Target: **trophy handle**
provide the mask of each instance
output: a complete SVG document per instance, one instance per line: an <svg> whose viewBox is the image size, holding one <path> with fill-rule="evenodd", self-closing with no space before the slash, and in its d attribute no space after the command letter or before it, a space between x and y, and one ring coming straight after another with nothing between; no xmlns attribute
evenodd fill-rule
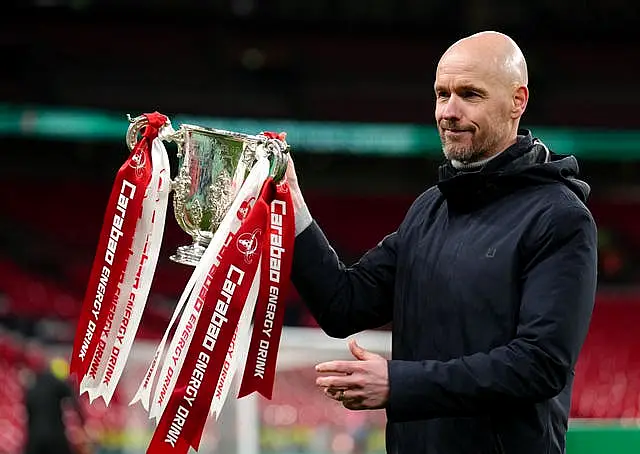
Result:
<svg viewBox="0 0 640 454"><path fill-rule="evenodd" d="M277 138L267 138L265 142L264 147L268 154L270 154L272 158L270 164L270 169L269 173L273 180L277 183L281 182L285 175L288 164L288 155L290 148L286 142Z"/></svg>
<svg viewBox="0 0 640 454"><path fill-rule="evenodd" d="M127 118L130 123L126 135L126 142L128 147L132 152L138 140L138 135L142 128L146 126L148 122L147 118L143 115L132 118L130 114L127 114Z"/></svg>
<svg viewBox="0 0 640 454"><path fill-rule="evenodd" d="M140 131L148 124L148 120L145 115L141 115L134 118L129 114L127 114L127 118L130 123L126 135L126 141L128 148L132 151L137 143ZM161 139L175 142L178 146L178 154L180 154L182 142L181 137L181 131L179 130L171 134L163 137Z"/></svg>

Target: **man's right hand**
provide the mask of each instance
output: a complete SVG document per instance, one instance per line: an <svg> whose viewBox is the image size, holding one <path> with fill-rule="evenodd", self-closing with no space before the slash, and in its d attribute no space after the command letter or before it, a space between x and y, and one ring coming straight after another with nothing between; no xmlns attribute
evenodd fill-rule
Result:
<svg viewBox="0 0 640 454"><path fill-rule="evenodd" d="M295 234L296 236L309 226L312 222L312 218L303 196L299 185L294 163L290 152L288 155L288 162L285 177L286 181L288 182L295 211Z"/></svg>
<svg viewBox="0 0 640 454"><path fill-rule="evenodd" d="M291 188L292 194L297 193L302 196L298 181L297 175L295 167L291 153L288 153L287 156L288 160L285 178L289 184L290 190Z"/></svg>

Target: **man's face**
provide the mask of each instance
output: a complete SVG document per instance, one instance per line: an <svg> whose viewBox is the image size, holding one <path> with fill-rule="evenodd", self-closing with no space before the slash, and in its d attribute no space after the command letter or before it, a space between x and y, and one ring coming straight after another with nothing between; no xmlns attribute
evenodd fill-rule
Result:
<svg viewBox="0 0 640 454"><path fill-rule="evenodd" d="M492 73L486 62L475 61L467 55L454 55L445 55L439 64L434 87L436 98L435 116L444 154L447 159L468 162L474 162L491 156L504 150L498 149L507 139L513 125L510 113L512 105L512 88L503 82L497 74Z"/></svg>

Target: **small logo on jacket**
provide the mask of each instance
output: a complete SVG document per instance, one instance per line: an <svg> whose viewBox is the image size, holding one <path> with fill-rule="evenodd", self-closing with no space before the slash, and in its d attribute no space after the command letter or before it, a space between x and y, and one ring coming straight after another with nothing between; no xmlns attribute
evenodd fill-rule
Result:
<svg viewBox="0 0 640 454"><path fill-rule="evenodd" d="M496 252L496 248L492 248L494 247L488 249L485 256L488 258L493 258L495 256Z"/></svg>

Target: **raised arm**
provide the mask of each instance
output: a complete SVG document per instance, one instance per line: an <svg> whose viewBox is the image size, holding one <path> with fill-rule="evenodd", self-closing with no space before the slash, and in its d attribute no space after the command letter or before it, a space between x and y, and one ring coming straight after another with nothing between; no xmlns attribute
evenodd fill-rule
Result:
<svg viewBox="0 0 640 454"><path fill-rule="evenodd" d="M390 234L374 248L364 255L356 264L349 266L343 264L317 224L312 220L301 193L292 160L290 160L287 172L287 179L290 185L293 202L296 210L296 237L292 273L292 281L322 329L329 335L335 337L345 337L356 332L381 326L391 321L398 237L397 233Z"/></svg>

